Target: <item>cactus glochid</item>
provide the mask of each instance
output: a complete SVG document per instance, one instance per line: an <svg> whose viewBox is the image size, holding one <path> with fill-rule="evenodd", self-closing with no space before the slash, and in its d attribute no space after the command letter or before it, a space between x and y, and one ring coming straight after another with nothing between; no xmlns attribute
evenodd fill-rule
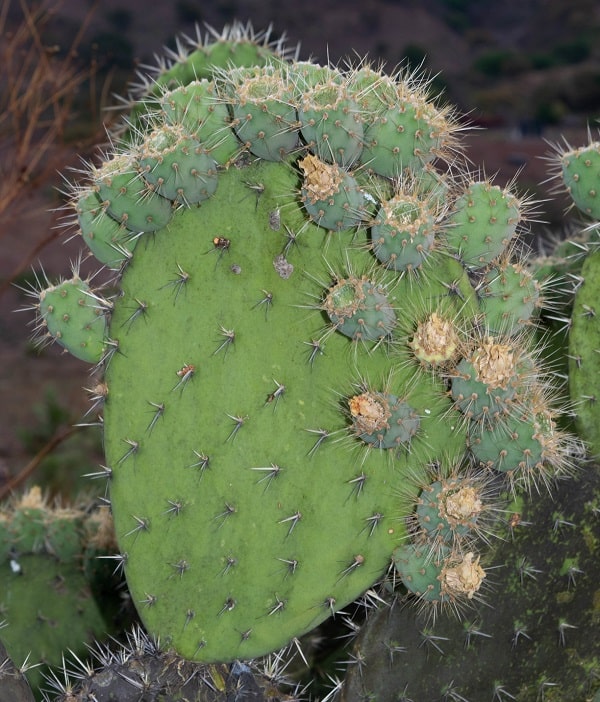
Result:
<svg viewBox="0 0 600 702"><path fill-rule="evenodd" d="M572 443L554 427L559 410L551 403L533 332L545 295L511 257L515 239L527 226L527 200L479 175L453 174L460 157L459 122L454 113L431 99L422 80L403 71L390 76L362 64L346 70L291 60L279 47L241 51L248 42L231 35L215 49L189 59L168 69L134 105L119 143L73 192L71 206L84 240L101 262L116 269L120 292L109 300L76 278L40 295L36 306L42 331L104 372L104 439L116 533L130 591L146 628L187 658L208 662L250 658L278 649L348 604L381 578L393 562L407 588L433 603L454 605L475 597L485 577L479 511L490 513L485 500L495 501L490 481L470 478L496 469L514 490L569 472ZM536 431L540 414L551 437L533 465L501 465L470 450L484 441L500 451L518 420ZM411 530L413 512L425 520L434 495L456 484L464 491L447 504L448 524Z"/></svg>

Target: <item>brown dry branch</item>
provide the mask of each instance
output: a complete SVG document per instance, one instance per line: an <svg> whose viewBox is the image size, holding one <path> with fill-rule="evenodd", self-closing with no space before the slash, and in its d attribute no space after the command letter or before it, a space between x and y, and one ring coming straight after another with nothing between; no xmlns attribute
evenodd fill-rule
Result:
<svg viewBox="0 0 600 702"><path fill-rule="evenodd" d="M77 426L70 426L57 432L19 472L4 484L0 486L0 501L5 499L26 482L40 465L43 459L50 454L62 443L81 428Z"/></svg>

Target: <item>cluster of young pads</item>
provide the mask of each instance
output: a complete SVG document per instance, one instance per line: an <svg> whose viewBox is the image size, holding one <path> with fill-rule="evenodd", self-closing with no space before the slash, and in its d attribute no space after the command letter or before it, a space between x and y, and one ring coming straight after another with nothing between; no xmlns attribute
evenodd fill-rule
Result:
<svg viewBox="0 0 600 702"><path fill-rule="evenodd" d="M253 658L285 646L360 596L392 567L408 592L425 602L456 607L477 595L484 579L485 543L501 489L532 491L569 472L574 440L558 429L553 377L543 364L535 332L537 315L546 301L543 288L526 269L520 235L526 230L528 202L513 191L466 167L460 144L461 124L454 112L429 96L427 82L404 71L389 75L365 62L345 69L301 61L237 24L221 36L198 40L138 91L118 141L72 190L70 207L82 239L99 262L115 272L105 292L77 275L34 293L41 342L55 340L79 358L96 365L95 403L103 418L106 464L98 475L107 478L120 552L117 556L146 629L186 658L211 662Z"/></svg>

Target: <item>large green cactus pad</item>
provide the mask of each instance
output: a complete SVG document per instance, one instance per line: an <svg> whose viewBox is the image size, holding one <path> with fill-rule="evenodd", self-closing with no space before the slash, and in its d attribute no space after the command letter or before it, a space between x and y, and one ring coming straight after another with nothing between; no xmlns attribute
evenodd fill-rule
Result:
<svg viewBox="0 0 600 702"><path fill-rule="evenodd" d="M109 389L105 410L105 438L108 463L113 469L111 493L116 528L133 597L147 627L187 657L212 661L256 656L286 644L357 597L385 572L395 547L406 537L404 517L410 512L427 463L437 456L460 457L465 447L464 425L439 379L421 372L387 342L362 343L333 330L322 308L323 297L336 276L369 274L375 263L365 251L366 231L329 233L309 223L293 197L300 176L289 163L259 162L222 173L215 196L199 207L177 211L169 227L138 245L134 263L126 270L111 322L111 335L120 344L105 374ZM365 389L388 392L406 401L420 418L420 427L409 444L389 451L371 447L352 430L347 401ZM473 293L459 264L450 257L441 257L430 281L386 280L387 271L376 275L406 328L411 328L407 315L416 314L415 292L425 300L424 309L448 303L450 283L458 280L466 296ZM280 209L287 229L274 223L273 212ZM258 200L250 184L265 184Z"/></svg>
<svg viewBox="0 0 600 702"><path fill-rule="evenodd" d="M481 281L488 269L510 265L525 220L522 199L487 182L474 184L466 171L457 179L451 166L460 155L455 116L428 99L423 83L401 72L389 77L364 65L344 71L280 57L261 69L221 68L190 85L175 63L129 114L130 137L89 172L91 183L74 189L73 203L90 190L101 198L103 211L136 239L135 252L121 249L109 302L91 291L106 323L97 368L105 373L95 404L104 403L106 468L121 558L133 599L148 630L185 657L211 663L256 657L286 645L378 583L411 536L411 514L436 465L441 481L466 463L468 424L471 444L483 428L492 429L512 407L529 407L525 398L541 384L531 320L541 302L525 300L519 280ZM459 592L470 598L485 576L476 553L455 537L445 580L456 580L459 565L471 583ZM34 291L40 333L54 321L43 307L46 291ZM383 212L393 214L394 231L378 231ZM551 467L562 468L565 448L558 439L557 458ZM456 235L457 218L478 231ZM483 205L475 208L474 192L483 194ZM474 364L466 379L464 363Z"/></svg>

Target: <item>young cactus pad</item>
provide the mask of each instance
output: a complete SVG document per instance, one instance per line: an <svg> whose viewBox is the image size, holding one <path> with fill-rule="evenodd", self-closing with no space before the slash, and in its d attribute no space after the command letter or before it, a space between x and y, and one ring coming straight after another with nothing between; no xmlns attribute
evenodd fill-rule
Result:
<svg viewBox="0 0 600 702"><path fill-rule="evenodd" d="M129 588L147 630L187 658L210 662L252 658L280 648L341 609L380 579L407 538L407 522L432 464L459 465L467 449L468 416L448 388L460 358L468 357L486 319L467 268L462 237L453 249L443 224L395 236L396 260L410 247L410 261L399 269L377 256L373 233L383 202L396 202L400 190L411 204L424 200L442 219L469 186L444 187L445 174L434 172L434 159L456 159L455 125L449 113L427 100L420 84L401 75L386 77L364 68L343 72L311 63L283 63L247 72L254 82L264 76L270 96L262 116L259 105L244 108L244 85L236 69L216 71L211 90L189 90L190 100L227 108L214 124L220 144L238 140L225 161L217 157L207 135L185 125L185 90L166 94L147 106L150 116L136 120L134 145L123 146L90 173L91 185L105 203L107 214L136 234L137 242L121 271L119 294L103 308L108 324L100 365L105 369L104 416L106 462L115 527ZM304 92L324 99L336 85L352 110L351 144L337 131L333 156L323 147L329 133L323 124L314 131L315 104L306 125ZM206 177L197 202L185 196L192 154L215 160L199 169ZM510 211L510 231L500 237L508 244L523 216ZM488 218L482 218L482 242L496 233ZM170 135L163 155L157 135ZM431 140L422 139L423 124L431 126ZM283 82L280 92L271 88L273 78Z"/></svg>

